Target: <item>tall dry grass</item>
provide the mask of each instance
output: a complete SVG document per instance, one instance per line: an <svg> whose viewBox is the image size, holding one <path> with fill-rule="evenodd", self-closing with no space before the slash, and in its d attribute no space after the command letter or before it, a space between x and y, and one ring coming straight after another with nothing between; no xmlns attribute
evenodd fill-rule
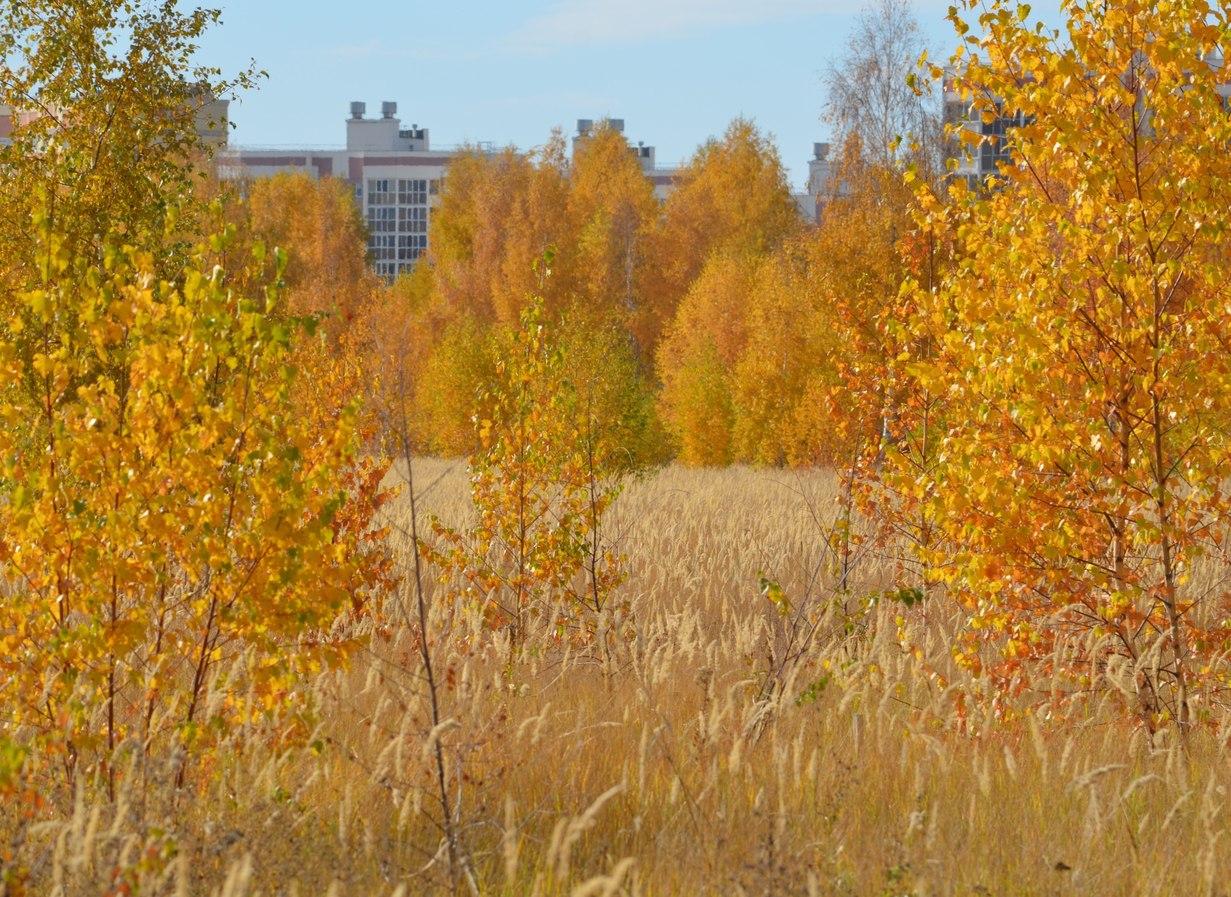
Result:
<svg viewBox="0 0 1231 897"><path fill-rule="evenodd" d="M1231 778L1225 737L1196 732L1183 744L1170 732L1154 737L1121 721L1112 704L1092 701L1082 716L1002 726L973 707L964 724L955 711L962 676L948 660L954 612L937 600L912 607L863 600L894 585L892 565L869 554L860 559L848 594L836 594L827 544L836 490L831 475L746 470L698 471L670 468L628 487L606 522L628 559L627 591L636 633L601 652L539 640L515 650L442 601L436 584L427 639L442 672L442 725L432 730L418 658L419 629L394 595L384 625L349 670L324 673L312 685L317 727L308 747L280 748L267 731L244 733L195 792L175 792L171 774L110 807L85 793L24 823L19 807L5 806L0 837L29 894L109 893L253 895L371 895L457 893L504 895L828 894L887 895L1221 894L1231 852L1225 801ZM464 467L426 459L415 470L423 506L452 525L469 514ZM429 749L440 739L463 860L450 871ZM409 550L404 497L388 511L403 562ZM762 575L779 583L794 605L786 617L759 590Z"/></svg>

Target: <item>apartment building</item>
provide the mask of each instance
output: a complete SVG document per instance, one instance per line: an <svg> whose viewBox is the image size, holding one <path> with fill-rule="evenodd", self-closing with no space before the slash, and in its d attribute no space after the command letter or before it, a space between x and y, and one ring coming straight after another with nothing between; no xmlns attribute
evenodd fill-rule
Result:
<svg viewBox="0 0 1231 897"><path fill-rule="evenodd" d="M281 172L302 172L313 178L338 177L352 185L367 223L369 234L369 258L377 275L391 280L411 269L427 249L430 218L449 167L459 148L432 149L429 130L414 123L404 128L395 102L382 102L380 117L367 117L365 102L353 102L346 126L346 146L338 149L232 148L218 155L220 176L235 180L272 176ZM675 170L656 168L654 148L640 143L630 148L655 186L655 193L662 199L670 191ZM601 125L624 131L623 119L599 121L580 119L574 139L574 149ZM483 142L475 147L482 152L495 152L493 144Z"/></svg>

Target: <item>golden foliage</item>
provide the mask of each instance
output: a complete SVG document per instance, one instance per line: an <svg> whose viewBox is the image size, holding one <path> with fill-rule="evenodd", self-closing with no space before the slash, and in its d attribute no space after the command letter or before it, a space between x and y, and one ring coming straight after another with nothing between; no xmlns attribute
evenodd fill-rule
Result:
<svg viewBox="0 0 1231 897"><path fill-rule="evenodd" d="M3 450L0 559L5 585L0 641L9 696L8 729L72 779L79 770L113 777L118 751L166 751L178 746L198 753L233 727L257 723L275 706L307 708L295 692L296 677L344 655L353 635L348 626L382 588L381 550L365 545L367 525L379 502L371 490L360 508L340 489L355 460L357 412L354 402L306 415L293 404L292 328L271 314L277 291L256 299L229 290L222 272L188 267L177 284L157 279L151 255L110 237L102 266L71 256L49 218L36 219L36 238L48 261L8 322L0 388Z"/></svg>
<svg viewBox="0 0 1231 897"><path fill-rule="evenodd" d="M357 326L374 299L375 279L366 264L366 233L351 189L344 181L328 178L319 181L303 174L284 174L258 179L246 185L246 201L237 209L245 218L244 227L254 240L283 249L287 254L286 270L282 273L288 309L293 315L318 315L335 341L344 331ZM267 278L273 273L268 264L264 273Z"/></svg>
<svg viewBox="0 0 1231 897"><path fill-rule="evenodd" d="M735 119L722 137L705 143L678 175L676 185L663 207L663 215L649 248L643 289L646 304L633 330L646 356L657 357L659 343L676 314L676 310L712 256L725 255L734 258L768 252L802 228L778 154L768 140L746 119Z"/></svg>
<svg viewBox="0 0 1231 897"><path fill-rule="evenodd" d="M355 627L391 581L388 556L371 523L384 498L381 461L357 457L363 431L354 370L304 342L316 319L288 316L279 282L285 272L286 252L246 240L191 188L206 180L195 165L197 107L222 85L213 70L189 68L199 38L218 12L120 0L73 3L0 3L0 101L16 107L20 123L0 163L0 455L0 654L0 682L7 708L0 732L1 775L24 777L37 806L67 800L101 783L114 799L118 779L153 755L176 763L176 786L219 760L213 749L239 731L290 742L307 734L312 704L298 689L305 675L346 657L360 635Z"/></svg>
<svg viewBox="0 0 1231 897"><path fill-rule="evenodd" d="M922 489L948 540L933 558L938 574L969 613L969 628L954 651L1008 693L1043 687L1059 698L1114 687L1145 724L1216 718L1225 704L1228 594L1225 579L1196 590L1189 573L1203 555L1224 563L1231 449L1224 418L1231 401L1231 372L1227 365L1227 170L1231 128L1219 87L1231 80L1224 65L1228 8L1186 1L1066 7L1068 42L1058 45L1025 22L1024 8L998 2L980 15L981 36L966 36L956 83L977 116L1020 115L1026 123L1013 131L1010 160L982 200L955 184L947 198L922 190L924 232L955 245L956 264L934 290L910 286L921 310L916 328L935 353L914 359L913 374L922 388L947 395L952 404L940 466L910 488Z"/></svg>

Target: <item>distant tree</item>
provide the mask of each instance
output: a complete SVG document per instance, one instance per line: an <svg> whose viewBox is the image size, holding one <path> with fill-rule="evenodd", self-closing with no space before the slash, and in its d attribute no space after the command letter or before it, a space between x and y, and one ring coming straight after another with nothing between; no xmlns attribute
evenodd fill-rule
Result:
<svg viewBox="0 0 1231 897"><path fill-rule="evenodd" d="M469 315L460 315L444 323L427 352L417 380L412 383L415 407L418 415L418 437L422 448L433 453L448 455L465 455L477 449L477 435L474 421L476 413L487 414L483 396L496 373L495 328Z"/></svg>
<svg viewBox="0 0 1231 897"><path fill-rule="evenodd" d="M720 139L706 142L679 174L677 186L667 200L642 273L646 303L634 322L633 331L644 354L658 358L658 345L675 316L677 308L713 254L721 254L732 258L771 250L802 227L781 160L771 142L748 120L736 119Z"/></svg>
<svg viewBox="0 0 1231 897"><path fill-rule="evenodd" d="M823 117L835 130L833 138L850 160L890 169L912 162L932 176L943 172L943 123L939 92L915 90L927 76L920 77L919 62L927 47L909 0L867 0L848 39L847 51L827 68L823 80L828 94Z"/></svg>
<svg viewBox="0 0 1231 897"><path fill-rule="evenodd" d="M566 231L567 184L562 140L558 136L536 154L526 154L510 148L491 156L475 151L463 152L451 165L439 206L432 214L428 263L432 267L435 299L449 314L468 314L481 321L511 324L518 320L525 296L540 288L533 264L549 246L560 244ZM549 310L556 313L565 303L566 286L563 273L550 284L544 300Z"/></svg>
<svg viewBox="0 0 1231 897"><path fill-rule="evenodd" d="M351 189L342 181L331 178L316 180L302 174L280 174L272 178L257 179L248 186L246 203L238 208L247 215L251 235L267 245L280 247L288 253L284 279L290 311L295 314L316 314L322 316L324 325L335 339L356 322L371 304L375 285L366 263L366 234Z"/></svg>
<svg viewBox="0 0 1231 897"><path fill-rule="evenodd" d="M489 392L499 359L495 334L519 321L526 295L539 296L542 316L560 331L559 342L575 347L567 353L566 374L593 406L594 418L605 433L629 439L622 456L631 466L662 458L664 441L653 411L652 388L627 327L641 303L635 273L658 208L649 183L620 133L602 126L579 149L571 169L558 131L544 147L529 156L508 150L494 157L467 153L452 166L439 207L433 214L432 249L414 279L414 300L404 314L416 322L415 350L401 357L418 359L413 386L422 446L437 452L462 453L475 450L473 420L478 396ZM381 329L390 334L398 312L395 304L383 303Z"/></svg>
<svg viewBox="0 0 1231 897"><path fill-rule="evenodd" d="M411 279L404 278L380 304L380 350L383 362L395 365L387 374L405 385L405 395L413 396L412 432L422 449L449 454L465 454L477 448L473 418L479 396L487 390L495 373L494 336L501 326L517 323L525 296L543 286L544 302L556 316L568 301L558 291L563 275L544 284L535 271L536 262L566 229L567 184L562 141L557 136L536 154L527 155L510 148L491 156L472 149L459 155L451 165L439 204L431 216L430 249Z"/></svg>
<svg viewBox="0 0 1231 897"><path fill-rule="evenodd" d="M829 398L836 383L836 366L850 348L831 314L832 298L825 288L823 269L809 237L805 235L760 260L746 301L744 345L730 370L734 413L733 446L736 459L763 464L832 462L835 430ZM824 423L817 431L800 424L818 408Z"/></svg>
<svg viewBox="0 0 1231 897"><path fill-rule="evenodd" d="M568 210L570 259L564 260L574 269L571 280L577 285L573 300L580 306L596 312L615 313L620 321L631 322L640 312L644 303L639 275L659 210L650 182L621 132L601 123L592 134L581 141L574 155L569 179Z"/></svg>
<svg viewBox="0 0 1231 897"><path fill-rule="evenodd" d="M773 464L850 463L844 423L839 414L843 364L853 350L847 321L837 314L832 267L840 262L827 254L825 245L813 234L804 235L765 255L713 256L686 296L660 347L658 367L663 384L660 400L660 414L683 463L716 465L734 462Z"/></svg>
<svg viewBox="0 0 1231 897"><path fill-rule="evenodd" d="M735 459L733 439L735 416L731 370L743 352L747 341L747 307L754 290L759 260L756 256L719 253L712 255L707 265L691 286L659 348L658 369L663 383L659 408L665 426L679 452L679 459L688 465L726 465Z"/></svg>
<svg viewBox="0 0 1231 897"><path fill-rule="evenodd" d="M564 368L575 392L578 405L585 413L581 426L582 438L601 441L607 453L606 467L623 473L640 471L668 460L671 453L667 437L656 410L657 386L636 352L635 344L618 316L598 317L576 305L561 321L557 338L564 352Z"/></svg>
<svg viewBox="0 0 1231 897"><path fill-rule="evenodd" d="M498 225L505 231L506 248L496 302L499 322L507 326L514 326L520 321L528 295L541 296L546 316L555 319L569 306L574 295L574 266L568 263L565 253L570 245L568 218L568 166L565 142L559 130L555 130L547 143L526 156L527 173L524 190L517 197L512 218ZM555 257L551 277L544 278L538 262L547 254Z"/></svg>

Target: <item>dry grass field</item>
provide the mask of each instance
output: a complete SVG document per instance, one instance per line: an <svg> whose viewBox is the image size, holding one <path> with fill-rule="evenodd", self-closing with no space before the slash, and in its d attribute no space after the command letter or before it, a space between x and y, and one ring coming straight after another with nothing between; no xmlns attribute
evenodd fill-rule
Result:
<svg viewBox="0 0 1231 897"><path fill-rule="evenodd" d="M441 724L432 731L408 589L389 605L390 619L348 671L324 673L315 683L316 729L309 748L279 749L271 738L243 738L203 792L178 796L170 784L123 797L116 812L80 799L72 816L21 829L6 810L8 849L37 894L120 894L118 868L134 893L246 895L682 895L1213 895L1231 892L1231 821L1226 808L1231 772L1225 741L1209 733L1151 738L1096 704L1081 718L1003 726L976 716L959 726L946 634L955 622L941 601L912 606L862 600L892 585L890 564L871 555L859 558L848 595L836 595L826 545L836 486L829 474L670 468L627 487L606 522L628 559L629 626L602 651L530 640L516 652L440 601L436 583L429 643L441 680ZM415 467L422 505L450 523L465 521L468 505L464 466L430 459ZM442 745L459 851L451 877L432 746ZM410 547L405 494L389 512L404 564ZM786 618L760 591L761 575L777 581L795 604ZM793 662L790 638L811 630L815 636Z"/></svg>

